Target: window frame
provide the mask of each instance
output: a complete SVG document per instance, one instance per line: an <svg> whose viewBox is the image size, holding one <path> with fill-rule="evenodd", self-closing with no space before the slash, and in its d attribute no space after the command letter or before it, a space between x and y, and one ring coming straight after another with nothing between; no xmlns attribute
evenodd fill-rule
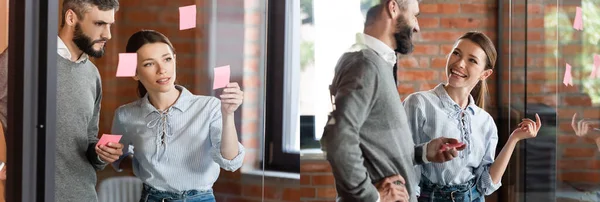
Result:
<svg viewBox="0 0 600 202"><path fill-rule="evenodd" d="M284 93L285 75L286 63L285 59L286 43L286 11L289 1L282 1L270 0L267 4L267 23L266 64L265 79L266 77L265 116L265 133L264 158L263 165L265 170L300 173L300 153L294 153L284 152L283 143L284 131Z"/></svg>
<svg viewBox="0 0 600 202"><path fill-rule="evenodd" d="M12 169L7 169L6 194L6 201L55 201L54 189L55 175L56 107L56 89L57 83L56 60L56 47L58 28L58 0L45 1L29 0L9 0L9 9L8 88L8 111L6 140L7 144L7 162Z"/></svg>

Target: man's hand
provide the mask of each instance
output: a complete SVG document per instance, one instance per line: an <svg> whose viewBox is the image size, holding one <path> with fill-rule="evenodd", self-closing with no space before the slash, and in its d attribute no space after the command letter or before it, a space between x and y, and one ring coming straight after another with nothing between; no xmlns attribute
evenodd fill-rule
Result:
<svg viewBox="0 0 600 202"><path fill-rule="evenodd" d="M106 162L108 163L112 163L119 159L119 157L123 154L122 150L123 146L123 144L113 142L109 142L106 146L102 145L96 146L96 151L101 160Z"/></svg>
<svg viewBox="0 0 600 202"><path fill-rule="evenodd" d="M408 202L410 197L407 190L405 186L405 181L403 177L399 175L395 175L393 176L387 177L382 180L375 185L379 193L380 202L386 202L390 201L397 202Z"/></svg>
<svg viewBox="0 0 600 202"><path fill-rule="evenodd" d="M458 139L441 137L431 140L427 145L427 149L426 156L428 161L432 162L441 163L449 161L458 156L458 151L461 151L465 149L467 145L465 144L459 147L455 147L447 149L447 145L457 144L461 143L457 140Z"/></svg>

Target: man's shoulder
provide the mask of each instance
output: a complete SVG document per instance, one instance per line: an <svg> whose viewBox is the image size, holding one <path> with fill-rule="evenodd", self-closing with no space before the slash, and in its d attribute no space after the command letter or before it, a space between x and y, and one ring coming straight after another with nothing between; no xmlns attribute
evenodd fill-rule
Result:
<svg viewBox="0 0 600 202"><path fill-rule="evenodd" d="M378 58L378 56L376 52L372 49L368 47L360 46L362 47L357 48L353 48L349 51L344 53L341 58L342 59L352 59L352 61L372 61L372 62Z"/></svg>
<svg viewBox="0 0 600 202"><path fill-rule="evenodd" d="M337 64L337 68L335 69L341 70L347 68L359 68L367 70L375 70L378 65L377 56L373 50L369 49L362 49L358 50L344 53L340 58Z"/></svg>

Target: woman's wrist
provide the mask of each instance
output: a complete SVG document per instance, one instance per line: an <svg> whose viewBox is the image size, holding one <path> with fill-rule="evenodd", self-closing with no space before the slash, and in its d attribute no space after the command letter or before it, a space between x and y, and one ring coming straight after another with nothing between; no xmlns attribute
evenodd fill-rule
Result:
<svg viewBox="0 0 600 202"><path fill-rule="evenodd" d="M508 140L507 143L507 144L511 144L511 143L516 145L521 139L516 137L513 135L511 135Z"/></svg>

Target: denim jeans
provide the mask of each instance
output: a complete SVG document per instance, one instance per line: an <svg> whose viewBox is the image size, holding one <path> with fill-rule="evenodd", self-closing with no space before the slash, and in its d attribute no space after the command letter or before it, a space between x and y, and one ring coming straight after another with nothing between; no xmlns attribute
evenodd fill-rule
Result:
<svg viewBox="0 0 600 202"><path fill-rule="evenodd" d="M144 183L143 187L142 196L140 202L215 202L215 198L212 190L205 190L201 191L197 190L190 190L177 193L158 190Z"/></svg>
<svg viewBox="0 0 600 202"><path fill-rule="evenodd" d="M476 188L474 180L468 183L460 185L439 185L431 183L429 180L423 177L420 184L420 195L418 198L418 202L484 202L485 198Z"/></svg>

